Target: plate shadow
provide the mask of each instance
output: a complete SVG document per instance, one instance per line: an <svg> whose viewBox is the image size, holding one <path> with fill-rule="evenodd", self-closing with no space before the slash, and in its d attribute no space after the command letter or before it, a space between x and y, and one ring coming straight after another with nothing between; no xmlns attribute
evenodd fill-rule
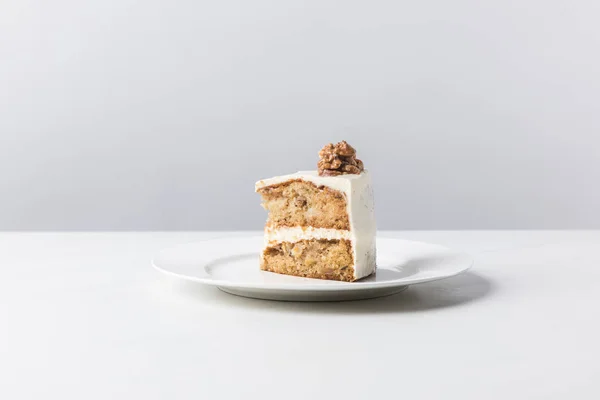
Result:
<svg viewBox="0 0 600 400"><path fill-rule="evenodd" d="M260 309L273 312L294 312L340 314L400 313L421 312L462 306L480 300L493 294L497 289L490 280L474 272L468 271L453 277L431 282L413 285L403 292L385 297L363 300L336 302L284 302L240 297L225 293L214 287L208 287L183 281L177 284L177 291L188 298L205 303L209 299L224 306L251 309Z"/></svg>

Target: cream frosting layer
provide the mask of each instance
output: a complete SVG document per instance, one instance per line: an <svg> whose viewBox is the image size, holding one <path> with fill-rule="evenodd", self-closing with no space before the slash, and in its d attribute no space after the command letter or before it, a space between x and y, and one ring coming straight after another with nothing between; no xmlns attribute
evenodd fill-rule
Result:
<svg viewBox="0 0 600 400"><path fill-rule="evenodd" d="M351 240L352 236L350 231L342 230L308 227L293 227L289 228L275 228L277 229L267 228L265 231L265 240L266 244L270 243L289 242L295 242L303 240L319 239L334 240Z"/></svg>
<svg viewBox="0 0 600 400"><path fill-rule="evenodd" d="M277 229L269 228L265 229L265 247L270 243L286 241L291 242L310 239L345 239L351 241L353 250L354 268L355 279L359 279L374 273L376 266L376 227L374 209L374 198L370 174L366 170L359 174L351 174L327 177L319 176L317 171L302 171L295 173L266 179L256 182L255 187L256 192L262 188L283 183L292 180L301 180L313 183L318 186L323 186L345 193L350 226L350 231L305 227L281 228Z"/></svg>
<svg viewBox="0 0 600 400"><path fill-rule="evenodd" d="M338 191L347 192L352 184L353 181L359 181L363 176L368 176L368 172L365 171L359 175L357 174L348 174L344 175L323 177L318 175L318 171L300 171L295 173L270 178L258 181L255 185L255 189L256 191L262 188L286 182L292 180L299 179L313 183L318 186L325 186Z"/></svg>

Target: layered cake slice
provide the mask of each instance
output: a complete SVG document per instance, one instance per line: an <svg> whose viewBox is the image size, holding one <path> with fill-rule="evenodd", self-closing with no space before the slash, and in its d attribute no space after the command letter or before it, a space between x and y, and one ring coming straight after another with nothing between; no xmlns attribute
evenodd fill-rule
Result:
<svg viewBox="0 0 600 400"><path fill-rule="evenodd" d="M334 144L327 144L319 153L318 171L304 171L257 181L254 189L262 196L263 206L268 212L268 219L265 228L265 237L260 266L262 270L283 274L313 278L344 281L354 281L372 274L376 268L376 246L375 241L376 229L373 192L370 175L364 168L362 161L356 158L356 152L346 141Z"/></svg>

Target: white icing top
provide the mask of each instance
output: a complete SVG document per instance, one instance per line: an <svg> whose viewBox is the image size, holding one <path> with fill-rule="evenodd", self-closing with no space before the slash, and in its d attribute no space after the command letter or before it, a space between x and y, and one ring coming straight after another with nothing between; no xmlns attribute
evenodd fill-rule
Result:
<svg viewBox="0 0 600 400"><path fill-rule="evenodd" d="M255 185L255 190L297 179L313 183L318 186L324 186L345 193L347 201L347 212L350 224L350 231L330 229L304 228L300 227L272 229L267 228L265 232L265 247L269 242L286 241L291 242L308 239L346 239L352 242L355 262L354 269L355 278L359 279L374 273L376 260L376 246L375 242L376 228L374 209L374 196L369 171L364 171L360 174L350 174L327 177L319 176L317 171L301 171L296 173L271 178L258 181Z"/></svg>
<svg viewBox="0 0 600 400"><path fill-rule="evenodd" d="M364 175L368 175L368 171L365 171L359 175L357 174L350 174L335 176L319 176L317 171L300 171L295 173L286 175L273 177L256 182L255 187L255 191L256 191L262 188L278 184L292 180L299 179L313 183L318 186L325 186L345 193L353 181L361 179Z"/></svg>

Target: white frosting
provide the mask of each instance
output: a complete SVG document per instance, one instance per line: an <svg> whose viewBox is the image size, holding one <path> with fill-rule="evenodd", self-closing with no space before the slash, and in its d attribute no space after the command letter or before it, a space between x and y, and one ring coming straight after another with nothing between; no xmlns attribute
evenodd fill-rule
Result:
<svg viewBox="0 0 600 400"><path fill-rule="evenodd" d="M365 175L367 177L369 172L365 171L359 175L355 174L350 174L326 177L318 175L318 171L300 171L295 173L286 175L273 177L256 182L255 186L255 190L265 187L278 184L292 180L299 179L313 183L318 186L325 186L346 193L348 192L353 181L364 179Z"/></svg>
<svg viewBox="0 0 600 400"><path fill-rule="evenodd" d="M265 228L265 244L283 242L295 242L303 240L314 239L339 240L351 240L351 231L332 229L306 227L294 227L290 228Z"/></svg>
<svg viewBox="0 0 600 400"><path fill-rule="evenodd" d="M342 230L297 227L291 228L265 229L265 247L271 242L292 242L310 239L346 239L351 241L354 255L354 276L356 280L374 273L376 266L376 246L375 242L376 228L374 209L374 199L372 185L369 172L365 171L360 174L351 174L328 177L319 176L317 171L301 171L296 173L262 180L255 183L255 190L293 180L299 179L313 183L318 186L324 186L344 193L347 201L347 212L350 224L350 231Z"/></svg>

